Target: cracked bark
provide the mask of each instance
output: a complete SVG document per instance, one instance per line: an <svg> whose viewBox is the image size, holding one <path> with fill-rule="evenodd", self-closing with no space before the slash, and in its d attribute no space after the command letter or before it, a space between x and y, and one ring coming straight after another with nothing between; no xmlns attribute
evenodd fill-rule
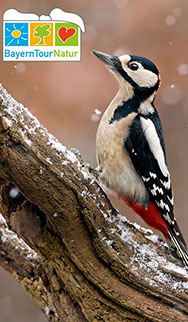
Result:
<svg viewBox="0 0 188 322"><path fill-rule="evenodd" d="M148 239L150 234L137 229L130 223L122 219L113 208L106 196L100 188L92 175L89 166L82 161L79 155L74 154L63 147L43 128L27 109L17 103L1 87L0 92L0 173L1 199L0 210L3 215L0 221L0 265L10 272L27 290L45 313L49 321L115 321L188 321L188 307L187 274L180 261L174 258L161 242L157 244ZM10 191L15 186L21 191L15 198L11 198Z"/></svg>

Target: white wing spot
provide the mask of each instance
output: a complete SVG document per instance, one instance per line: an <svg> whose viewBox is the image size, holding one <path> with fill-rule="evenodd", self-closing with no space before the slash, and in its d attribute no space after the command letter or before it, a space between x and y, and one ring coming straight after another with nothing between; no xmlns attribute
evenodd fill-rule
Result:
<svg viewBox="0 0 188 322"><path fill-rule="evenodd" d="M163 185L165 188L166 189L170 189L171 185L170 178L169 174L167 180L168 181L164 181L160 180Z"/></svg>
<svg viewBox="0 0 188 322"><path fill-rule="evenodd" d="M148 182L150 179L151 178L147 178L143 176L142 177L142 178L144 182Z"/></svg>
<svg viewBox="0 0 188 322"><path fill-rule="evenodd" d="M157 192L161 194L162 196L164 194L163 189L159 187L154 184L153 185L153 189L151 191L152 194L156 196L157 194Z"/></svg>
<svg viewBox="0 0 188 322"><path fill-rule="evenodd" d="M167 204L166 205L162 199L161 198L160 202L158 202L156 201L157 204L160 208L165 209L169 212L170 212L169 206ZM171 220L170 221L171 223Z"/></svg>
<svg viewBox="0 0 188 322"><path fill-rule="evenodd" d="M153 196L157 196L157 193L155 189L152 189L151 192Z"/></svg>
<svg viewBox="0 0 188 322"><path fill-rule="evenodd" d="M167 214L165 214L163 215L166 220L171 224L171 220L169 215Z"/></svg>
<svg viewBox="0 0 188 322"><path fill-rule="evenodd" d="M134 149L134 148L130 151L136 156L137 154Z"/></svg>
<svg viewBox="0 0 188 322"><path fill-rule="evenodd" d="M157 175L155 173L149 172L149 175L155 179L156 177L157 179Z"/></svg>

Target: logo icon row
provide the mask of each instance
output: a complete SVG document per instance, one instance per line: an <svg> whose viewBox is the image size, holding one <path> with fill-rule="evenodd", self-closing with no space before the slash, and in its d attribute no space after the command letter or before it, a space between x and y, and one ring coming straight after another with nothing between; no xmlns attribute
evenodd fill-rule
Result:
<svg viewBox="0 0 188 322"><path fill-rule="evenodd" d="M4 45L7 46L79 46L79 37L78 26L72 23L52 22L39 23L37 22L6 22L4 26Z"/></svg>

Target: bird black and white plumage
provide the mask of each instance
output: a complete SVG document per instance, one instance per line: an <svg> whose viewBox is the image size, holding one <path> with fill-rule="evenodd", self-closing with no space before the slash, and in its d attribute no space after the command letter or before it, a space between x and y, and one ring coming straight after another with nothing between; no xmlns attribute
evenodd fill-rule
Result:
<svg viewBox="0 0 188 322"><path fill-rule="evenodd" d="M106 187L120 198L140 216L149 225L162 233L170 246L175 250L186 266L188 266L188 253L184 239L174 216L173 203L173 197L171 185L170 175L167 167L165 147L161 123L158 113L154 105L155 94L159 87L160 83L160 76L157 68L151 61L145 58L131 55L112 56L96 51L92 51L96 56L105 63L109 70L113 73L119 84L119 91L104 113L98 128L96 141L97 153L98 167L101 172L101 181Z"/></svg>

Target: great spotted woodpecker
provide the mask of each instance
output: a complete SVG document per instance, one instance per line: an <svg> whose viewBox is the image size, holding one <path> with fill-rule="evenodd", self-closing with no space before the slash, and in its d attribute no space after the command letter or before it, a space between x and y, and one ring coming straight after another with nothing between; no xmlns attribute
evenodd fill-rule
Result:
<svg viewBox="0 0 188 322"><path fill-rule="evenodd" d="M103 115L97 131L96 143L98 168L101 173L100 177L103 184L120 198L130 207L150 226L161 232L164 236L169 246L174 249L187 267L188 265L188 254L186 244L179 227L174 217L173 206L173 197L170 178L166 162L165 146L160 119L154 104L155 95L160 85L160 77L157 67L148 59L132 55L112 56L93 50L93 54L102 60L115 77L119 84L119 91L110 104Z"/></svg>

